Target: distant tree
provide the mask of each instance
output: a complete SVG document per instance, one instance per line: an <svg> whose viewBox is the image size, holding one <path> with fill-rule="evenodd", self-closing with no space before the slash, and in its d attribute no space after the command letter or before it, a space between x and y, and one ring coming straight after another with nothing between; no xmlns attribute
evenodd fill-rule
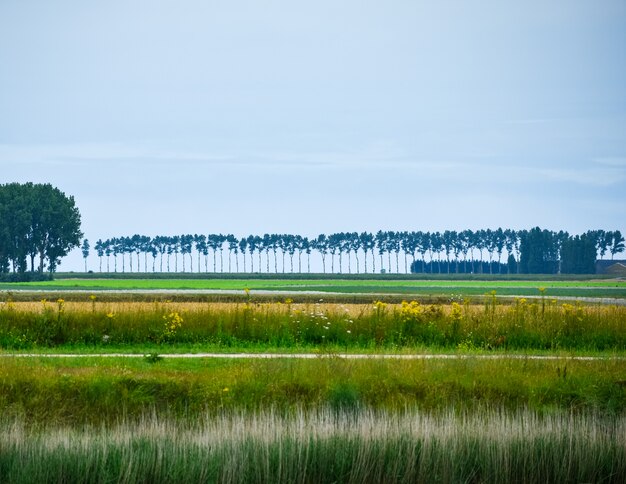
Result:
<svg viewBox="0 0 626 484"><path fill-rule="evenodd" d="M551 274L556 273L558 269L558 248L556 236L553 232L536 227L523 234L520 247L521 254L520 257L521 273L537 274L540 273Z"/></svg>
<svg viewBox="0 0 626 484"><path fill-rule="evenodd" d="M270 273L270 258L269 253L273 246L273 242L272 237L271 235L267 233L263 235L262 240L262 246L264 253L265 251L266 263L266 273Z"/></svg>
<svg viewBox="0 0 626 484"><path fill-rule="evenodd" d="M502 266L501 261L503 251L506 244L507 239L504 232L502 228L499 228L494 231L493 235L495 250L498 256L498 272L501 273Z"/></svg>
<svg viewBox="0 0 626 484"><path fill-rule="evenodd" d="M153 250L152 240L149 236L141 235L138 243L140 250L144 255L144 272L148 273L147 259L148 253L153 254ZM153 257L153 267L152 271L154 272L154 266L156 254L154 254ZM139 258L139 253L137 255Z"/></svg>
<svg viewBox="0 0 626 484"><path fill-rule="evenodd" d="M193 259L191 255L194 241L194 236L190 234L184 234L186 235L181 235L179 239L180 243L180 249L182 256L182 269L183 273L186 272L185 256L188 255L190 262L190 272L193 272L193 268L192 261Z"/></svg>
<svg viewBox="0 0 626 484"><path fill-rule="evenodd" d="M596 244L593 238L583 234L582 236L568 237L561 241L561 272L565 274L591 274L595 273L596 254Z"/></svg>
<svg viewBox="0 0 626 484"><path fill-rule="evenodd" d="M374 236L370 233L366 232L362 232L359 236L360 247L363 251L364 255L364 272L368 274L367 259L368 252L372 252L373 263L374 265L374 255L375 243ZM372 268L373 272L375 272L375 267Z"/></svg>
<svg viewBox="0 0 626 484"><path fill-rule="evenodd" d="M307 273L310 273L310 255L313 247L312 246L312 241L310 240L306 237L305 238L304 236L302 245L304 250L307 255Z"/></svg>
<svg viewBox="0 0 626 484"><path fill-rule="evenodd" d="M342 238L341 234L335 233L328 236L328 243L329 251L331 255L331 273L335 273L334 266L335 254L340 251L341 244ZM340 270L341 273L341 267Z"/></svg>
<svg viewBox="0 0 626 484"><path fill-rule="evenodd" d="M105 242L104 248L105 254L107 258L107 273L111 272L110 271L110 256L111 256L113 252L113 248L110 240L108 238Z"/></svg>
<svg viewBox="0 0 626 484"><path fill-rule="evenodd" d="M620 231L616 229L616 231L611 232L611 242L609 246L609 250L611 254L611 259L613 260L615 255L619 253L624 252L625 248L625 240Z"/></svg>
<svg viewBox="0 0 626 484"><path fill-rule="evenodd" d="M293 259L296 249L296 243L295 236L288 234L284 235L285 241L285 248L290 258L290 272L293 273L294 269Z"/></svg>
<svg viewBox="0 0 626 484"><path fill-rule="evenodd" d="M301 257L306 248L308 244L308 240L306 238L299 235L294 236L294 245L296 249L298 252L298 273L302 273L301 264Z"/></svg>
<svg viewBox="0 0 626 484"><path fill-rule="evenodd" d="M257 237L253 235L249 235L247 239L247 245L250 256L251 272L254 273L254 256L253 258L254 253L257 249L258 245Z"/></svg>
<svg viewBox="0 0 626 484"><path fill-rule="evenodd" d="M246 270L246 253L248 246L248 242L247 238L243 237L239 240L239 249L242 254L243 262L243 271L245 274Z"/></svg>
<svg viewBox="0 0 626 484"><path fill-rule="evenodd" d="M232 272L231 267L231 254L234 253L236 261L236 271L239 272L238 257L238 248L239 250L238 240L233 234L229 234L226 236L226 240L229 252L229 257L228 261L229 265L229 272Z"/></svg>
<svg viewBox="0 0 626 484"><path fill-rule="evenodd" d="M87 272L87 258L89 257L90 249L90 245L88 239L85 238L81 247L81 251L84 259L84 262L85 272Z"/></svg>
<svg viewBox="0 0 626 484"><path fill-rule="evenodd" d="M51 273L55 271L61 259L75 247L79 247L82 236L80 229L80 215L72 196L66 196L63 192L49 184L17 183L0 184L0 272L8 272L10 267L16 273L23 274L28 270L27 259L30 258L30 271L42 273L46 266ZM38 269L34 266L38 258Z"/></svg>
<svg viewBox="0 0 626 484"><path fill-rule="evenodd" d="M429 234L421 231L417 231L415 235L416 241L416 248L421 258L421 272L425 274L425 256L428 251L430 247L430 239Z"/></svg>
<svg viewBox="0 0 626 484"><path fill-rule="evenodd" d="M387 250L387 234L380 229L375 236L375 242L378 252L380 259L380 271L384 273L384 268L383 257Z"/></svg>
<svg viewBox="0 0 626 484"><path fill-rule="evenodd" d="M329 248L328 239L325 234L319 234L313 243L313 248L319 252L322 262L323 273L326 274L326 257L328 253Z"/></svg>
<svg viewBox="0 0 626 484"><path fill-rule="evenodd" d="M401 233L399 232L392 231L388 233L388 252L391 257L391 252L395 253L396 269L396 273L400 273L399 264L399 255L401 248ZM390 273L391 271L391 258L389 263Z"/></svg>
<svg viewBox="0 0 626 484"><path fill-rule="evenodd" d="M442 233L442 240L441 238L443 248L446 255L447 267L447 273L450 273L450 254L453 249L456 237L456 232L447 230Z"/></svg>
<svg viewBox="0 0 626 484"><path fill-rule="evenodd" d="M99 238L94 247L96 251L97 255L99 259L99 272L102 272L102 259L105 253L105 246L103 240Z"/></svg>
<svg viewBox="0 0 626 484"><path fill-rule="evenodd" d="M441 273L441 261L440 254L443 249L443 238L440 232L435 232L430 235L430 242L431 248L433 253L437 255L438 269L438 273Z"/></svg>

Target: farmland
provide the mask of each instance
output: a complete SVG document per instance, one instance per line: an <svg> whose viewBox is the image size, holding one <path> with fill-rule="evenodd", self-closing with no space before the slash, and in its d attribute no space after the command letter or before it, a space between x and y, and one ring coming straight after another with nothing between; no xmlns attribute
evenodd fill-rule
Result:
<svg viewBox="0 0 626 484"><path fill-rule="evenodd" d="M626 307L614 304L588 304L556 295L597 290L623 297L623 281L509 281L412 280L114 279L85 279L15 285L1 296L0 317L0 480L15 482L51 475L58 481L99 481L308 482L355 482L391 480L402 482L454 482L471 480L497 482L623 481L626 476ZM309 355L308 359L163 358L167 355L204 352ZM416 360L375 358L378 355L443 354L450 357ZM237 291L222 301L198 291L214 289ZM302 293L320 284L340 296ZM428 291L392 295L399 288ZM364 359L343 359L343 354L372 356ZM106 290L128 289L123 298ZM349 288L359 288L360 298L353 300ZM61 353L83 357L49 357ZM534 354L555 359L533 359ZM254 291L272 291L272 297Z"/></svg>
<svg viewBox="0 0 626 484"><path fill-rule="evenodd" d="M371 294L414 296L481 296L494 290L500 296L540 296L539 287L545 288L545 295L553 297L573 297L626 298L626 281L616 279L594 280L522 280L512 279L490 280L428 279L409 279L399 278L367 279L345 276L341 278L210 278L205 279L155 278L65 278L52 281L6 284L0 286L0 290L43 291L172 291L198 292L242 291L246 289L259 292L304 294L308 293Z"/></svg>

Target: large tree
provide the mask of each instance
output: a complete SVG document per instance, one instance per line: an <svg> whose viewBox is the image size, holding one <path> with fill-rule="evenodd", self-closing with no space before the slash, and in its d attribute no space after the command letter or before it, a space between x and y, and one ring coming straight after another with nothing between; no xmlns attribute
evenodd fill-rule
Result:
<svg viewBox="0 0 626 484"><path fill-rule="evenodd" d="M49 184L18 183L0 184L0 272L7 272L11 269L17 273L25 273L28 269L27 262L30 258L30 270L42 273L46 267L51 272L55 271L61 259L72 249L79 246L82 235L80 228L80 214L72 196L66 196L63 192ZM38 266L34 264L38 259Z"/></svg>

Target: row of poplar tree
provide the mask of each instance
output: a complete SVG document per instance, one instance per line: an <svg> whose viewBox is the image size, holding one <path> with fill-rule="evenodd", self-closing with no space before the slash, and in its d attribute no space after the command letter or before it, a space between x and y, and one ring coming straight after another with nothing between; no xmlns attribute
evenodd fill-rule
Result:
<svg viewBox="0 0 626 484"><path fill-rule="evenodd" d="M317 254L322 272L341 273L409 272L424 273L594 273L596 260L610 254L611 258L624 251L624 238L619 231L592 230L580 235L571 235L563 231L555 232L537 227L530 230L491 229L435 232L409 231L348 232L319 235L313 238L290 234L276 234L254 235L238 238L231 234L193 234L149 237L144 235L123 236L97 241L93 247L99 259L98 268L100 272L141 272L257 272L276 273L311 272L311 253ZM89 241L84 239L82 249L86 270L91 248Z"/></svg>

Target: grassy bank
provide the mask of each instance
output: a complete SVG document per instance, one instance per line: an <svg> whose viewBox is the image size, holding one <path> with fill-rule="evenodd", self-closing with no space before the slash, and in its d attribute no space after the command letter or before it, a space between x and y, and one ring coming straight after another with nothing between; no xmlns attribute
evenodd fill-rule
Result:
<svg viewBox="0 0 626 484"><path fill-rule="evenodd" d="M60 424L77 425L117 421L122 417L133 419L150 412L191 421L206 413L215 414L224 410L259 411L273 409L280 413L290 413L294 408L313 409L327 407L338 409L376 408L396 411L411 407L440 412L450 408L471 411L485 406L512 410L524 407L539 412L551 412L559 409L578 412L591 411L623 416L626 406L626 366L622 360L569 361L505 360L345 360L334 358L322 358L311 360L194 360L99 358L75 359L51 358L12 359L0 357L0 414L24 418L32 424Z"/></svg>
<svg viewBox="0 0 626 484"><path fill-rule="evenodd" d="M565 411L542 417L531 411L502 412L485 409L468 414L447 412L435 416L412 410L396 413L363 409L346 411L320 409L314 412L295 411L287 417L268 411L252 414L226 413L217 418L206 416L191 424L150 415L137 422L78 429L49 426L42 429L28 429L20 420L4 419L0 424L0 480L7 482L220 482L226 483L307 482L425 482L624 482L626 478L626 420L591 414L570 414Z"/></svg>

